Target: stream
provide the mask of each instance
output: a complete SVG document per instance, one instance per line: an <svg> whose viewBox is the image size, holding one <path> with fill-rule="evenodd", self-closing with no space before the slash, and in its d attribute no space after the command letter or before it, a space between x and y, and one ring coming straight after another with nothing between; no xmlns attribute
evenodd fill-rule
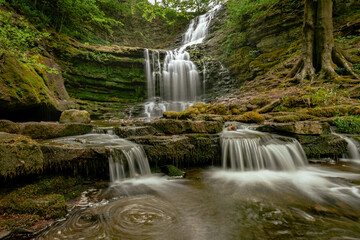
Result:
<svg viewBox="0 0 360 240"><path fill-rule="evenodd" d="M175 179L146 172L143 175L139 169L136 174L111 181L106 189L90 189L83 193L81 200L64 221L59 222L35 239L172 239L176 240L229 239L360 239L360 233L360 174L359 165L348 162L335 165L309 165L301 147L294 139L243 129L231 132L225 129L221 136L223 152L223 166L188 170L185 179ZM125 140L114 139L98 133L102 145L107 137L114 147L129 151L139 148L135 143L131 145ZM143 166L144 157L135 154L130 160L135 165ZM84 144L95 144L95 140L90 141L88 136L82 137L89 141L68 140ZM109 164L114 163L114 155L110 155ZM125 148L119 147L115 143L126 146ZM91 139L97 136L93 134Z"/></svg>

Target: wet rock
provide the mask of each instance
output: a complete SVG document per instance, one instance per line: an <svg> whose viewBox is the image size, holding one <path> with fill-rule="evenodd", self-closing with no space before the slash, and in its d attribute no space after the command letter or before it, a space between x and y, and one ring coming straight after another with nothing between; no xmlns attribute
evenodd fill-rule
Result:
<svg viewBox="0 0 360 240"><path fill-rule="evenodd" d="M153 135L157 133L156 129L151 126L127 126L125 127L115 127L114 129L114 133L120 137L122 138L126 138L130 137L139 136Z"/></svg>
<svg viewBox="0 0 360 240"><path fill-rule="evenodd" d="M166 165L161 167L161 171L171 177L183 177L185 176L185 172L182 171L176 167L172 165Z"/></svg>
<svg viewBox="0 0 360 240"><path fill-rule="evenodd" d="M16 123L6 120L0 120L0 131L17 134L25 135L30 137L34 139L47 139L68 136L85 134L91 132L93 127L91 125L74 123L68 124L62 124L55 122L34 122Z"/></svg>
<svg viewBox="0 0 360 240"><path fill-rule="evenodd" d="M342 156L343 154L347 153L347 142L343 139L338 136L334 135L295 135L294 137L299 141L305 151L306 155L309 159L313 158L317 159L322 158L331 158L336 160Z"/></svg>
<svg viewBox="0 0 360 240"><path fill-rule="evenodd" d="M177 167L184 168L192 166L208 166L219 162L221 149L220 151L219 137L217 135L205 134L189 134L188 135L156 136L133 137L127 139L143 146L149 160L150 167L159 167L171 164Z"/></svg>
<svg viewBox="0 0 360 240"><path fill-rule="evenodd" d="M164 120L159 120L152 123L150 125L159 131L162 132L166 134L175 134L196 133L213 134L221 132L223 128L223 123L219 121L200 121L182 120L162 119Z"/></svg>
<svg viewBox="0 0 360 240"><path fill-rule="evenodd" d="M5 180L17 177L22 176L32 175L41 173L43 170L43 166L44 158L39 145L36 142L25 136L0 132L0 178Z"/></svg>
<svg viewBox="0 0 360 240"><path fill-rule="evenodd" d="M83 110L71 109L70 110L66 110L62 112L60 119L60 123L82 123L86 124L90 123L91 119L90 120L90 115L87 111Z"/></svg>
<svg viewBox="0 0 360 240"><path fill-rule="evenodd" d="M43 154L44 158L44 173L67 173L75 176L79 174L85 176L96 176L107 177L109 172L108 167L108 154L104 147L86 147L66 145L54 145L50 143L43 143L41 146L41 150Z"/></svg>
<svg viewBox="0 0 360 240"><path fill-rule="evenodd" d="M329 133L330 131L330 125L327 123L322 122L318 121L301 121L297 122L281 123L275 124L277 123L265 124L265 125L258 128L257 129L258 131L273 132L285 132L291 134L315 135L319 135Z"/></svg>

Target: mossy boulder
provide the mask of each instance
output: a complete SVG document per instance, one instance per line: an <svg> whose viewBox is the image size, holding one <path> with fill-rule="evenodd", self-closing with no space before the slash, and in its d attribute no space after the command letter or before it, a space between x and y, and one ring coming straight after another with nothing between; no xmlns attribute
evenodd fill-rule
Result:
<svg viewBox="0 0 360 240"><path fill-rule="evenodd" d="M162 166L161 169L162 172L171 177L183 177L185 176L185 172L182 171L173 165L164 165L166 166Z"/></svg>
<svg viewBox="0 0 360 240"><path fill-rule="evenodd" d="M6 180L12 178L21 176L34 175L43 172L43 166L44 158L39 145L36 142L25 136L0 132L0 177Z"/></svg>
<svg viewBox="0 0 360 240"><path fill-rule="evenodd" d="M245 113L239 117L239 121L247 123L256 123L260 124L264 122L265 120L265 118L260 114L256 112L247 112Z"/></svg>
<svg viewBox="0 0 360 240"><path fill-rule="evenodd" d="M62 123L82 123L86 124L90 123L91 119L90 120L90 115L87 111L83 110L71 109L70 110L66 110L62 112L59 122Z"/></svg>
<svg viewBox="0 0 360 240"><path fill-rule="evenodd" d="M175 134L196 133L208 133L213 134L221 132L223 128L223 123L219 121L202 121L182 120L162 119L151 123L151 126L158 130L160 132L162 132L166 134Z"/></svg>
<svg viewBox="0 0 360 240"><path fill-rule="evenodd" d="M45 139L84 134L88 133L92 131L92 125L74 123L68 124L62 124L55 122L32 122L16 123L6 120L0 120L0 131L18 134L25 135L30 137L34 139Z"/></svg>

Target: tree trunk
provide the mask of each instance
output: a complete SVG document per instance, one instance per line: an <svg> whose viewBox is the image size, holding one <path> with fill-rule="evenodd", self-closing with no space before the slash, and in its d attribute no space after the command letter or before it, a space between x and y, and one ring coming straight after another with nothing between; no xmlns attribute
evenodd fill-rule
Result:
<svg viewBox="0 0 360 240"><path fill-rule="evenodd" d="M295 76L301 83L306 79L313 80L316 74L320 73L320 77L325 77L330 79L339 78L334 69L336 66L345 68L352 76L358 79L359 78L352 70L352 66L336 48L334 43L333 32L333 21L332 16L333 4L333 0L305 0L303 29L303 35L301 59L293 69L290 74L291 77Z"/></svg>

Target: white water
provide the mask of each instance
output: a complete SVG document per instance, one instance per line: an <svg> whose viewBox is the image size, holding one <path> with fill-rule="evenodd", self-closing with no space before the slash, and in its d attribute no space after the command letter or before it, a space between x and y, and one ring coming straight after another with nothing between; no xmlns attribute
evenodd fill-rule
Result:
<svg viewBox="0 0 360 240"><path fill-rule="evenodd" d="M145 113L147 117L156 117L161 116L164 111L182 111L201 100L200 97L206 87L201 82L199 73L195 64L190 60L190 54L185 50L189 46L202 43L207 34L210 23L216 12L221 6L216 6L207 13L192 20L186 32L183 37L183 41L182 45L179 49L171 50L167 50L162 69L160 62L160 56L158 51L154 51L150 54L147 48L144 53L145 59L145 65L148 94L148 100L145 106Z"/></svg>
<svg viewBox="0 0 360 240"><path fill-rule="evenodd" d="M115 135L107 134L86 134L86 135L67 137L61 138L53 141L60 143L75 145L79 145L89 147L97 147L101 146L105 147L108 151L109 157L109 169L110 179L112 183L126 179L127 177L134 178L140 176L150 176L151 172L147 157L144 151L141 146L132 142L122 139Z"/></svg>
<svg viewBox="0 0 360 240"><path fill-rule="evenodd" d="M348 153L344 155L342 160L344 161L348 161L356 163L360 163L360 152L356 143L354 139L351 138L341 134L335 133L333 131L333 134L340 137L345 140L348 144L347 146L348 152Z"/></svg>
<svg viewBox="0 0 360 240"><path fill-rule="evenodd" d="M242 171L256 171L265 169L272 170L295 170L299 167L307 166L307 160L305 154L300 145L295 139L273 135L252 130L246 129L239 129L236 131L232 131L224 130L221 135L222 159L222 165L224 169L228 169Z"/></svg>
<svg viewBox="0 0 360 240"><path fill-rule="evenodd" d="M262 193L279 193L291 195L300 193L313 201L320 203L325 203L332 199L331 201L338 201L345 202L347 205L358 208L360 205L360 187L341 180L346 179L360 180L359 174L342 172L325 169L310 167L307 162L306 156L300 144L294 139L279 136L247 129L239 129L236 131L228 131L225 129L221 135L222 159L223 169L211 171L208 174L210 178L216 181L214 185L221 189L229 188L233 183L242 195L244 192L258 190Z"/></svg>

